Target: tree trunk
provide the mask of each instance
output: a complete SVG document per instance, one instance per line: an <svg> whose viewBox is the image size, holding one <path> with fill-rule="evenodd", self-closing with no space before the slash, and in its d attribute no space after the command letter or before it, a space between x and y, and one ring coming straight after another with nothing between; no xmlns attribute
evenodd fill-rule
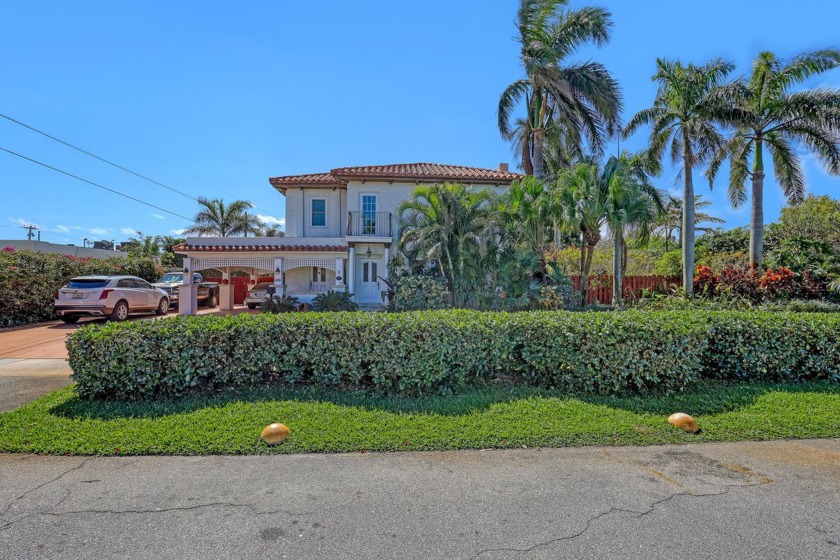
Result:
<svg viewBox="0 0 840 560"><path fill-rule="evenodd" d="M693 295L693 290L695 251L695 203L692 172L693 167L692 163L693 159L690 150L690 141L688 133L684 131L683 136L684 185L682 226L681 230L683 270L683 288L686 294Z"/></svg>
<svg viewBox="0 0 840 560"><path fill-rule="evenodd" d="M533 175L540 179L544 178L544 151L545 131L541 128L534 129L534 154L532 163L533 167Z"/></svg>
<svg viewBox="0 0 840 560"><path fill-rule="evenodd" d="M582 295L581 305L585 305L586 292L588 288L588 274L585 275L586 265L586 236L581 232L581 237L579 277L579 281L578 290Z"/></svg>
<svg viewBox="0 0 840 560"><path fill-rule="evenodd" d="M763 184L765 176L763 162L763 142L759 136L756 141L754 165L752 180L751 218L750 235L750 267L754 269L760 269L762 265L763 255L763 235L764 231L763 218Z"/></svg>
<svg viewBox="0 0 840 560"><path fill-rule="evenodd" d="M612 301L613 305L620 306L623 302L623 276L624 244L623 231L618 227L614 235L613 284L613 296Z"/></svg>

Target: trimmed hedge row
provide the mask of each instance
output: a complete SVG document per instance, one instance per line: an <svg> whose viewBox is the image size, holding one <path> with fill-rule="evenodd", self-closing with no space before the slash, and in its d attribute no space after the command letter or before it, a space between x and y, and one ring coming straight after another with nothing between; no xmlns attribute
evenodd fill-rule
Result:
<svg viewBox="0 0 840 560"><path fill-rule="evenodd" d="M702 377L736 380L840 380L840 317L821 314L779 314L748 312L623 312L601 313L544 312L497 313L450 310L392 314L358 313L258 315L188 317L84 327L72 335L67 342L78 393L81 397L126 399L182 395L191 391L274 383L300 383L375 389L397 393L446 392L466 386L480 385L501 378L527 384L598 393L637 392L652 388L678 390Z"/></svg>

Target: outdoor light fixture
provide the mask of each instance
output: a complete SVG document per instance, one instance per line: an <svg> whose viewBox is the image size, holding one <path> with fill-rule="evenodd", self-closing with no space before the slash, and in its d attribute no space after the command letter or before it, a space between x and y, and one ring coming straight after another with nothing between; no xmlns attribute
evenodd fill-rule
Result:
<svg viewBox="0 0 840 560"><path fill-rule="evenodd" d="M279 273L281 272L278 266L275 270L276 275L277 274L281 274Z"/></svg>
<svg viewBox="0 0 840 560"><path fill-rule="evenodd" d="M183 272L186 274L187 273L189 273L189 269L188 268L184 268Z"/></svg>
<svg viewBox="0 0 840 560"><path fill-rule="evenodd" d="M369 245L366 252L367 257L371 257L372 255L372 251Z"/></svg>

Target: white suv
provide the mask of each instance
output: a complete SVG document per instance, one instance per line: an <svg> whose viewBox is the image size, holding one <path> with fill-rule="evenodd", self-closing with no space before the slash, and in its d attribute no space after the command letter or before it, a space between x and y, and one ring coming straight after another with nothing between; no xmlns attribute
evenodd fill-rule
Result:
<svg viewBox="0 0 840 560"><path fill-rule="evenodd" d="M60 319L66 323L76 323L81 316L106 317L115 321L124 321L130 313L141 312L153 312L159 315L165 315L169 307L169 299L165 292L152 286L143 279L133 276L84 276L71 279L69 283L55 292L55 309Z"/></svg>

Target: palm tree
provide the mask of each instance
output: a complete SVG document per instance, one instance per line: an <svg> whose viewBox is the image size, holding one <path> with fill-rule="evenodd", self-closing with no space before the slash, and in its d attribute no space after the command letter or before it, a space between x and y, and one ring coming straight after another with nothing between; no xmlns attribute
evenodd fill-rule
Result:
<svg viewBox="0 0 840 560"><path fill-rule="evenodd" d="M519 42L521 46L521 61L527 76L510 84L501 95L498 110L498 128L505 139L514 140L523 160L523 168L541 179L544 175L544 149L546 132L553 123L568 129L570 136L579 139L585 137L593 151L599 151L603 146L606 134L611 134L617 123L621 107L619 87L604 66L595 62L564 64L566 58L575 53L583 44L594 43L600 46L608 41L612 23L610 13L603 8L585 7L578 10L566 10L567 0L521 0L518 15ZM527 118L513 129L510 123L512 110L522 100L527 108Z"/></svg>
<svg viewBox="0 0 840 560"><path fill-rule="evenodd" d="M651 183L642 158L624 153L617 157L611 157L605 165L602 180L607 193L606 220L613 237L614 249L613 278L613 305L623 304L623 283L626 241L625 236L629 233L643 243L647 243L657 218L664 210L660 193Z"/></svg>
<svg viewBox="0 0 840 560"><path fill-rule="evenodd" d="M562 225L570 233L576 232L580 235L581 247L579 274L579 289L582 299L582 303L586 301L593 254L596 245L601 239L601 230L606 222L608 200L602 173L597 163L591 159L576 164L561 173L557 181L558 187L556 195L559 199L557 206L563 210Z"/></svg>
<svg viewBox="0 0 840 560"><path fill-rule="evenodd" d="M459 307L463 306L477 293L484 275L478 264L483 243L487 236L491 222L489 218L493 196L489 191L472 189L460 184L445 183L431 186L425 185L417 187L410 198L399 206L397 212L401 219L399 247L407 257L435 261L448 287L452 304Z"/></svg>
<svg viewBox="0 0 840 560"><path fill-rule="evenodd" d="M652 125L649 149L650 158L660 163L666 150L670 150L673 161L682 161L683 193L682 240L683 288L687 294L693 293L695 226L693 169L711 158L725 143L715 124L726 117L725 106L719 93L723 81L734 67L731 63L717 59L700 66L690 64L686 66L679 62L657 59L657 72L652 78L660 84L653 107L638 112L625 127L624 135L628 136L645 124Z"/></svg>
<svg viewBox="0 0 840 560"><path fill-rule="evenodd" d="M831 174L840 175L840 88L821 88L790 93L790 89L810 77L840 66L840 51L827 49L803 54L785 64L770 52L761 52L754 62L750 80L736 83L727 88L726 101L733 105L730 122L736 129L735 135L725 151L720 152L710 165L707 175L712 182L725 156L731 160L729 199L736 208L747 200L746 180L751 178L750 267L760 268L762 263L764 230L763 203L765 170L764 159L765 145L772 158L775 177L788 201L796 204L804 198L805 184L799 155L793 145L801 142L817 156Z"/></svg>
<svg viewBox="0 0 840 560"><path fill-rule="evenodd" d="M669 243L675 231L680 238L682 226L682 200L669 194L664 204L663 212L658 216L655 227L656 229L661 231L664 239L666 253L669 249ZM713 204L711 201L703 199L702 195L695 195L695 231L699 231L704 233L714 230L710 227L701 227L700 224L709 223L720 224L725 223L725 220L707 213L698 211Z"/></svg>
<svg viewBox="0 0 840 560"><path fill-rule="evenodd" d="M273 226L262 224L257 230L255 234L259 237L285 237L285 231L276 226Z"/></svg>
<svg viewBox="0 0 840 560"><path fill-rule="evenodd" d="M227 205L220 199L210 200L199 196L200 211L194 217L194 224L184 230L184 234L194 234L200 236L230 237L240 234L245 235L256 232L261 225L259 219L254 214L248 214L247 210L253 208L253 203L242 200L237 200Z"/></svg>

